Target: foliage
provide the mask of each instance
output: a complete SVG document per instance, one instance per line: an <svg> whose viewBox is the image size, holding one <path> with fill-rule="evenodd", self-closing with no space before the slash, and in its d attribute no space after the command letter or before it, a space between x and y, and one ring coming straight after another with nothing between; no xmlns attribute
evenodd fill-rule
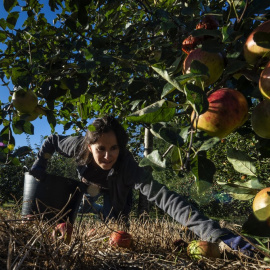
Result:
<svg viewBox="0 0 270 270"><path fill-rule="evenodd" d="M244 186L235 181L232 185L222 183L222 187L242 199L251 198L264 184L269 186L269 181L265 178L270 150L268 141L257 137L252 130L250 121L223 140L212 138L199 131L195 131L191 125L190 115L193 110L200 114L208 109L207 95L222 87L234 88L243 93L249 102L250 112L262 98L258 88L258 78L268 59L261 59L253 66L246 62L243 55L243 44L250 33L263 21L270 20L269 1L256 0L246 1L208 0L139 1L122 1L118 0L108 1L67 1L55 0L49 1L49 6L55 13L54 24L49 23L42 9L43 5L36 1L25 1L7 0L3 3L9 17L0 20L0 40L7 48L0 52L0 77L12 96L11 85L35 92L50 124L53 133L56 123L63 125L65 130L73 129L75 134L84 132L90 119L100 114L111 113L117 116L130 133L143 131L144 127L150 128L155 136L173 146L165 159L156 151L150 156L143 159L142 164L149 164L162 169L169 159L173 168L180 178L193 174L198 192L204 193L214 181L214 174L221 181L228 180L219 174L224 162L229 176L235 172L248 175L248 180ZM191 73L182 75L182 64L186 55L181 49L183 40L192 35L197 37L208 36L200 46L204 50L221 53L226 56L226 66L222 75L218 81L205 88L202 80L208 75L207 67L195 62L191 67ZM17 117L11 102L1 104L0 122L4 127L0 132L1 141L7 145L15 145L13 133L34 133L34 127L31 122L26 122ZM215 30L201 29L195 30L197 24L205 14L213 14L219 23L219 28ZM133 149L140 149L143 137L133 137L132 145ZM258 43L269 45L268 36L263 34L258 36ZM18 17L25 17L22 27L17 26ZM4 155L4 160L12 160L8 150ZM16 12L19 5L22 12Z"/></svg>

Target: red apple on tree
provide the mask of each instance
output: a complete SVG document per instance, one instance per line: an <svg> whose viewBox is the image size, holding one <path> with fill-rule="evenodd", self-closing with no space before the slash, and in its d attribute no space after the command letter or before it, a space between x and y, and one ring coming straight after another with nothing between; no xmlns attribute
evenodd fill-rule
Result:
<svg viewBox="0 0 270 270"><path fill-rule="evenodd" d="M221 139L227 136L237 128L244 124L247 119L248 115L248 104L246 99L243 94L236 90L227 88L222 88L212 93L208 98L209 106L208 110L204 113L198 116L198 118L194 120L195 112L192 113L191 118L192 122L194 119L193 125L194 127L204 131L210 136L218 137Z"/></svg>
<svg viewBox="0 0 270 270"><path fill-rule="evenodd" d="M110 235L109 240L109 244L113 246L116 246L126 248L130 248L130 247L132 243L132 238L131 234L128 233L124 231L115 231Z"/></svg>
<svg viewBox="0 0 270 270"><path fill-rule="evenodd" d="M38 99L35 93L31 90L24 90L23 88L19 88L13 93L12 97L12 101L13 105L16 109L18 111L21 113L25 113L30 114L33 112L36 107L38 103Z"/></svg>
<svg viewBox="0 0 270 270"><path fill-rule="evenodd" d="M255 197L253 201L253 206L252 206L254 214L260 221L263 221L270 220L270 187L267 187L258 192Z"/></svg>
<svg viewBox="0 0 270 270"><path fill-rule="evenodd" d="M253 30L247 39L244 45L244 56L246 60L249 64L255 64L257 60L261 58L262 57L269 57L270 55L270 50L269 48L265 48L258 45L257 44L254 40L254 34L258 32L261 32L270 33L270 20L263 23Z"/></svg>
<svg viewBox="0 0 270 270"><path fill-rule="evenodd" d="M203 29L214 30L218 28L219 24L218 20L213 16L211 15L207 15L196 25L196 29Z"/></svg>
<svg viewBox="0 0 270 270"><path fill-rule="evenodd" d="M216 258L220 258L221 254L218 244L216 243L207 242L207 241L194 240L188 245L187 250L188 256L193 259L198 260L203 258L201 257L209 257Z"/></svg>
<svg viewBox="0 0 270 270"><path fill-rule="evenodd" d="M205 51L200 48L197 48L189 53L183 63L183 74L187 74L191 72L190 69L191 63L195 60L196 60L207 66L209 73L209 78L208 76L204 76L203 80L206 87L212 84L218 80L222 74L223 72L225 63L224 62L224 58L222 54L220 53L212 53Z"/></svg>
<svg viewBox="0 0 270 270"><path fill-rule="evenodd" d="M261 93L265 98L270 99L270 61L269 61L262 72L261 72L259 80L259 88Z"/></svg>
<svg viewBox="0 0 270 270"><path fill-rule="evenodd" d="M68 222L63 222L65 223L61 223L56 226L52 233L52 238L54 241L59 240L64 240L64 242L68 244L70 243L72 234L73 228L72 224Z"/></svg>
<svg viewBox="0 0 270 270"><path fill-rule="evenodd" d="M202 37L195 37L191 35L187 37L182 43L182 51L183 51L187 54L188 54L192 51L195 50L198 45L202 43L203 39Z"/></svg>
<svg viewBox="0 0 270 270"><path fill-rule="evenodd" d="M261 101L254 109L252 112L251 117L251 123L253 130L259 137L267 139L270 139L270 100L264 99L266 100Z"/></svg>

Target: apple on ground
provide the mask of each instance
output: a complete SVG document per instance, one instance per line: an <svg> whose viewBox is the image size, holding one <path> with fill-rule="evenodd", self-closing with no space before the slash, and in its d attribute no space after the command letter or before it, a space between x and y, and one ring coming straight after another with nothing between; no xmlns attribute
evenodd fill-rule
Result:
<svg viewBox="0 0 270 270"><path fill-rule="evenodd" d="M54 241L59 240L64 240L65 243L68 244L70 243L72 234L73 228L72 224L68 222L63 222L65 223L61 223L56 226L52 233L52 238Z"/></svg>
<svg viewBox="0 0 270 270"><path fill-rule="evenodd" d="M86 234L87 237L91 237L95 236L97 232L95 228L93 228L89 230Z"/></svg>
<svg viewBox="0 0 270 270"><path fill-rule="evenodd" d="M221 254L221 252L217 243L213 243L205 241L195 240L194 240L188 245L187 249L187 253L189 257L195 260L199 260L205 257L220 258Z"/></svg>
<svg viewBox="0 0 270 270"><path fill-rule="evenodd" d="M253 205L252 206L255 217L256 216L258 220L262 221L266 221L266 220L270 221L270 187L267 187L258 192L255 197L253 201Z"/></svg>
<svg viewBox="0 0 270 270"><path fill-rule="evenodd" d="M258 46L256 42L254 40L254 34L258 32L262 32L269 33L270 31L270 20L267 21L263 23L253 30L247 39L244 45L244 56L246 60L249 64L254 64L262 57L269 57L270 55L270 49L268 48L264 48L260 46Z"/></svg>
<svg viewBox="0 0 270 270"><path fill-rule="evenodd" d="M261 93L265 98L270 99L270 60L266 65L263 71L261 72L259 80L259 88Z"/></svg>
<svg viewBox="0 0 270 270"><path fill-rule="evenodd" d="M191 116L191 121L194 121L193 124L194 127L204 131L210 136L217 137L223 139L237 128L244 124L248 117L248 104L246 99L242 93L234 89L226 88L221 88L211 94L208 98L209 106L208 110L204 113L195 118L196 112L195 114L194 110Z"/></svg>
<svg viewBox="0 0 270 270"><path fill-rule="evenodd" d="M112 246L114 246L126 248L130 248L130 247L132 243L132 236L128 232L122 231L115 231L113 232L112 232L109 238L109 244Z"/></svg>
<svg viewBox="0 0 270 270"><path fill-rule="evenodd" d="M220 53L213 53L205 51L200 48L197 48L189 53L187 57L185 59L183 63L183 74L187 74L191 72L190 69L191 63L195 60L196 60L207 66L209 73L209 77L205 75L203 79L204 83L205 88L206 87L216 82L221 76L223 72L225 64L223 55Z"/></svg>
<svg viewBox="0 0 270 270"><path fill-rule="evenodd" d="M259 137L267 139L270 139L270 100L266 99L262 101L253 109L251 116L251 123L253 130Z"/></svg>
<svg viewBox="0 0 270 270"><path fill-rule="evenodd" d="M31 90L26 90L22 88L19 88L13 93L12 97L12 101L13 105L16 109L18 111L21 113L25 113L30 114L33 112L36 107L38 103L38 99L35 93Z"/></svg>

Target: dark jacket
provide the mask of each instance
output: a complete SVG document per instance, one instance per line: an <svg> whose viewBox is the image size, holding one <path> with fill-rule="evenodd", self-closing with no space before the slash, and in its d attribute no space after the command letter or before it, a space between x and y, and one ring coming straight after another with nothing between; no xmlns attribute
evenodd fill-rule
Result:
<svg viewBox="0 0 270 270"><path fill-rule="evenodd" d="M130 152L126 150L126 152L121 156L112 169L111 169L107 178L110 197L115 213L121 213L127 200L130 189L134 188L146 196L148 200L155 203L160 208L178 222L184 226L187 227L203 240L214 242L222 235L227 234L229 231L220 227L218 223L204 216L194 207L185 200L182 196L175 192L171 191L165 186L154 180L152 174L141 166L140 168ZM76 157L77 154L83 139L81 136L66 136L50 135L44 142L39 152L35 163L46 168L48 159L50 158L55 151L67 157ZM78 166L79 175L81 176L86 166Z"/></svg>

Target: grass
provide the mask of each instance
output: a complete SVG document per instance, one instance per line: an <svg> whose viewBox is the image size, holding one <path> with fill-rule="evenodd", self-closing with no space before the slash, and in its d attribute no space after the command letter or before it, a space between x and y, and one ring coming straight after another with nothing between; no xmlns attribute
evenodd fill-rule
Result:
<svg viewBox="0 0 270 270"><path fill-rule="evenodd" d="M51 235L54 227L59 222L60 216L54 220L48 221L40 219L26 222L22 222L19 211L19 207L1 208L0 213L0 269L10 269L14 270L25 269L68 269L72 270L79 269L127 269L131 270L146 269L256 269L270 269L270 264L264 259L264 255L260 252L252 259L238 252L223 251L220 259L210 258L203 258L199 260L192 260L188 255L186 249L187 244L198 237L179 224L173 221L166 215L162 218L153 218L143 217L139 219L134 216L130 218L130 227L129 231L133 237L132 247L128 249L109 246L109 236L112 232L123 228L123 223L119 222L110 222L106 224L92 215L78 216L74 226L71 242L67 244L63 239L52 239ZM89 233L91 229L95 230Z"/></svg>

